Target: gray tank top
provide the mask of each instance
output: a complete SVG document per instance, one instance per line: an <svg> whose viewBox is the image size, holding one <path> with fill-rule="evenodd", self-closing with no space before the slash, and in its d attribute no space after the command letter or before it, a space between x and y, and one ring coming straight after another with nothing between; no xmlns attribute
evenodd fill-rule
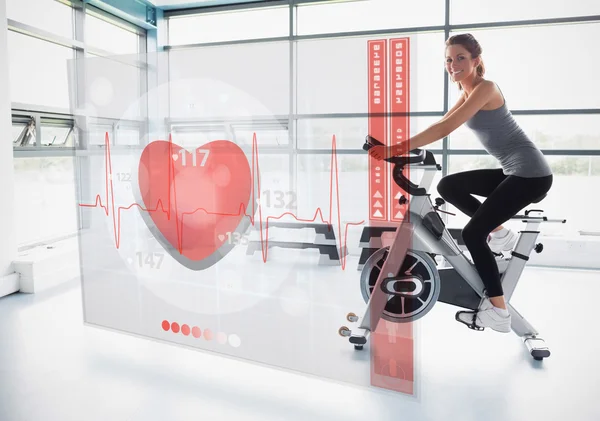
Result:
<svg viewBox="0 0 600 421"><path fill-rule="evenodd" d="M480 110L464 124L474 131L486 151L498 160L505 175L513 175L527 178L542 177L551 175L552 171L543 154L520 127L513 117L506 104L506 98L504 104L499 108L492 110Z"/></svg>

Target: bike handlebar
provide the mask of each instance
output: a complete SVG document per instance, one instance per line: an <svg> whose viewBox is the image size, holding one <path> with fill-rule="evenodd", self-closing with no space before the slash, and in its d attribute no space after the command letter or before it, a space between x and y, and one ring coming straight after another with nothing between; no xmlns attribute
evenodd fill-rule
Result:
<svg viewBox="0 0 600 421"><path fill-rule="evenodd" d="M383 160L394 164L394 168L392 174L394 180L398 186L411 195L416 196L426 195L427 193L426 189L418 186L405 177L403 173L404 167L408 164L412 164L435 165L438 169L442 169L436 162L432 153L423 149L415 148L409 152L415 156L397 156L386 158ZM373 146L385 146L384 144L371 136L367 134L363 148L365 151L369 151Z"/></svg>

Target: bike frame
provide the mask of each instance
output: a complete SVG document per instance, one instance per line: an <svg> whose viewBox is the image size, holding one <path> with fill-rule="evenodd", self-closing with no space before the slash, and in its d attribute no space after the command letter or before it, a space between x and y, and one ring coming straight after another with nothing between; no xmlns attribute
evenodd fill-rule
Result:
<svg viewBox="0 0 600 421"><path fill-rule="evenodd" d="M423 225L423 220L428 213L437 212L432 203L429 192L424 195L412 196L409 201L409 211L398 229L372 293L365 313L358 329L367 336L369 332L375 330L389 298L382 290L381 285L384 279L396 276L409 249L431 253L443 256L480 297L484 297L484 285L474 265L457 244L445 225L440 239L436 238L432 232ZM519 236L510 258L497 259L508 310L512 317L512 329L518 336L533 339L538 335L537 331L509 302L531 252L534 248L539 234L539 226L541 222L567 222L563 220L552 220L539 216L529 216L529 211L524 215L517 215L511 219L521 220L527 224L525 230L519 232ZM435 174L440 169L435 165L420 165L406 165L413 170L423 170L424 174L419 185L428 192Z"/></svg>

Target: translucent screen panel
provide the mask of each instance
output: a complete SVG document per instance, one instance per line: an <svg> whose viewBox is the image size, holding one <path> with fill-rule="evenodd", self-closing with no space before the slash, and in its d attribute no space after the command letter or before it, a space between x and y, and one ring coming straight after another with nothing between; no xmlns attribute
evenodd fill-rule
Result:
<svg viewBox="0 0 600 421"><path fill-rule="evenodd" d="M84 316L86 323L259 364L370 388L377 387L413 396L420 377L414 358L415 335L411 328L380 330L380 345L389 357L386 361L356 360L353 345L337 333L347 313L364 304L360 289L347 287L358 282L356 269L361 249L354 239L366 226L361 207L353 207L360 197L358 180L368 179L365 156L339 156L340 167L331 183L332 152L299 157L289 146L277 139L290 139L286 120L265 118L266 114L280 111L276 96L261 96L269 81L277 83L277 72L269 72L268 65L243 61L246 72L225 71L228 62L219 63L211 70L205 58L237 56L229 46L220 50L187 50L165 69L158 59L157 75L168 73L174 78L154 89L169 92L171 115L152 117L150 126L167 125L167 138L150 137L148 145L119 145L120 131L127 126L125 120L112 122L97 117L93 135L95 146L88 151L79 151L76 172L82 194L76 206L87 229L79 235ZM105 130L118 140L104 149L101 139ZM287 53L287 46L271 43L266 50ZM391 370L388 364L393 355L407 355ZM249 129L257 133L257 143L248 140ZM97 74L110 80L118 75L107 72ZM204 77L213 84L194 85Z"/></svg>

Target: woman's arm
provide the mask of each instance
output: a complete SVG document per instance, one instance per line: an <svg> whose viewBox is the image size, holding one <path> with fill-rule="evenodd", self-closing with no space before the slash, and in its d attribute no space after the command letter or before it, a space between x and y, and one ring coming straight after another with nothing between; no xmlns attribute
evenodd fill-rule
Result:
<svg viewBox="0 0 600 421"><path fill-rule="evenodd" d="M443 117L440 121L442 121L446 119L463 104L464 104L465 100L465 96L464 91L463 93L460 97L456 103Z"/></svg>
<svg viewBox="0 0 600 421"><path fill-rule="evenodd" d="M399 144L392 146L390 152L392 156L404 154L414 149L419 148L434 142L447 136L472 117L486 104L490 101L495 90L494 84L488 81L484 81L476 87L466 100L461 104L457 106L455 110L446 114L444 118L429 127L422 132Z"/></svg>

